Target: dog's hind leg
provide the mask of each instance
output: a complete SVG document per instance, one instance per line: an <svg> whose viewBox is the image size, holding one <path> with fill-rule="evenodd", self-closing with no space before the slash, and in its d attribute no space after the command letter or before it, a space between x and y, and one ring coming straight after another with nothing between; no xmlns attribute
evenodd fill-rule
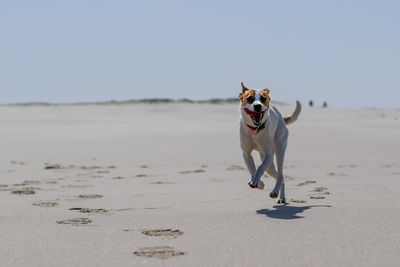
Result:
<svg viewBox="0 0 400 267"><path fill-rule="evenodd" d="M266 170L267 174L271 176L276 179L277 179L278 175L277 177L277 173L276 171L274 162L272 162L268 168ZM259 152L261 160L262 161L264 161L265 156L264 152Z"/></svg>
<svg viewBox="0 0 400 267"><path fill-rule="evenodd" d="M286 203L285 192L285 187L284 178L281 185L280 192L278 202L278 204L282 203ZM267 172L268 174L276 179L278 179L278 174L275 168L275 166L273 162L267 170Z"/></svg>
<svg viewBox="0 0 400 267"><path fill-rule="evenodd" d="M287 142L287 134L280 140L279 140L276 146L276 159L277 163L278 173L275 186L273 190L270 194L270 198L274 198L278 197L279 192L280 193L278 203L284 203L286 202L285 193L285 188L283 174L283 166L285 153Z"/></svg>
<svg viewBox="0 0 400 267"><path fill-rule="evenodd" d="M276 179L278 179L278 175L276 169L275 170L275 165L273 162L266 171L269 175Z"/></svg>
<svg viewBox="0 0 400 267"><path fill-rule="evenodd" d="M284 204L288 202L286 202L285 191L285 184L283 180L281 185L280 192L280 193L278 201L278 204L284 203Z"/></svg>

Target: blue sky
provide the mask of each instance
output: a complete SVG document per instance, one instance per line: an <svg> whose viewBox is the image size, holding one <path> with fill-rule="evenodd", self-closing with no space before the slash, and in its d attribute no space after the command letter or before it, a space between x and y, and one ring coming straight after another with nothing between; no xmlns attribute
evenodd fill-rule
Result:
<svg viewBox="0 0 400 267"><path fill-rule="evenodd" d="M205 99L216 97L237 97L242 80L250 88L271 88L271 99L288 102L314 100L317 105L326 100L331 106L346 107L377 107L400 108L400 52L400 1L322 1L318 0L300 1L253 0L249 1L170 1L166 0L96 1L73 0L57 1L15 1L0 1L0 103L35 101L67 102L158 97Z"/></svg>

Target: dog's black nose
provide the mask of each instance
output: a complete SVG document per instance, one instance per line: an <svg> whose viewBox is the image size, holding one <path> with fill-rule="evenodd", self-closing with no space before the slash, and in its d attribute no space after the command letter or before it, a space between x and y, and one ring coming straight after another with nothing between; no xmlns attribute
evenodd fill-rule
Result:
<svg viewBox="0 0 400 267"><path fill-rule="evenodd" d="M263 111L262 110L262 105L260 104L255 104L254 107L254 111L259 112Z"/></svg>

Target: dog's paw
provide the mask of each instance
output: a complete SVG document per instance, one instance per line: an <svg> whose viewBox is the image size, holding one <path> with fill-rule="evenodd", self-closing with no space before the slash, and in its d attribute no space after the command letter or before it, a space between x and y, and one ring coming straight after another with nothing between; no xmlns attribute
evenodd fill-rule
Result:
<svg viewBox="0 0 400 267"><path fill-rule="evenodd" d="M260 179L261 178L253 177L252 177L248 184L251 188L258 188L258 184L261 183L262 183Z"/></svg>
<svg viewBox="0 0 400 267"><path fill-rule="evenodd" d="M277 204L287 204L286 200L282 199L279 199L277 202Z"/></svg>
<svg viewBox="0 0 400 267"><path fill-rule="evenodd" d="M252 188L257 188L257 184L253 184L251 181L247 184Z"/></svg>
<svg viewBox="0 0 400 267"><path fill-rule="evenodd" d="M256 188L260 190L263 190L265 185L264 184L262 181L258 181L257 183L253 181L251 181L247 184L252 188Z"/></svg>
<svg viewBox="0 0 400 267"><path fill-rule="evenodd" d="M274 192L271 192L269 196L271 197L269 198L277 198L278 196L278 194Z"/></svg>

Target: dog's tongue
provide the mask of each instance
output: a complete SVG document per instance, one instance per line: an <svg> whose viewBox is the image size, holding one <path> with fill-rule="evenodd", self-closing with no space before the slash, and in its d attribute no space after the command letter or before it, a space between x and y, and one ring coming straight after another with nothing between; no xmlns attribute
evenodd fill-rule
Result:
<svg viewBox="0 0 400 267"><path fill-rule="evenodd" d="M258 123L261 121L262 113L260 112L258 113L256 113L253 117L254 121Z"/></svg>
<svg viewBox="0 0 400 267"><path fill-rule="evenodd" d="M252 118L254 122L259 123L261 120L264 112L258 112L249 110L249 109L246 108L244 109L247 114Z"/></svg>
<svg viewBox="0 0 400 267"><path fill-rule="evenodd" d="M256 116L257 115L262 113L263 112L258 112L249 110L249 109L246 108L244 109L247 114L252 117Z"/></svg>

